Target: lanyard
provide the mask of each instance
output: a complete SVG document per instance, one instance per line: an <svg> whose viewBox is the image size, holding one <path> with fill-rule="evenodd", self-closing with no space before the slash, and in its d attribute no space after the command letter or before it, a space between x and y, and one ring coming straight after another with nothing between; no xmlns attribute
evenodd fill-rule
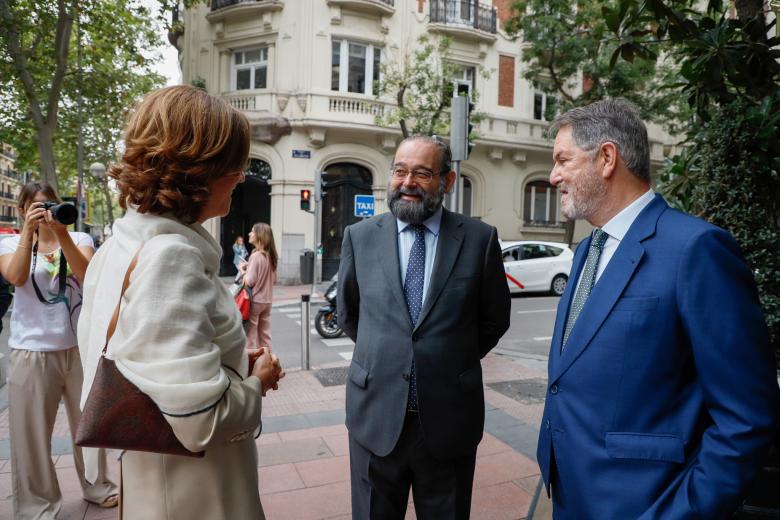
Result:
<svg viewBox="0 0 780 520"><path fill-rule="evenodd" d="M59 271L58 275L59 283L59 292L53 299L49 300L44 297L35 279L35 271L37 262L38 242L38 232L36 231L35 239L32 250L33 261L31 274L32 284L35 292L40 302L49 305L60 303L65 301L65 296L67 269L67 261L61 249L60 248L59 263Z"/></svg>

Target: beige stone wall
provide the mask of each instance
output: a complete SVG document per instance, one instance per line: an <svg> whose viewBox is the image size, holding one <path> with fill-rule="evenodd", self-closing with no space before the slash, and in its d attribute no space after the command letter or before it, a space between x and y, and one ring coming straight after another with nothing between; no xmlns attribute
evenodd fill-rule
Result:
<svg viewBox="0 0 780 520"><path fill-rule="evenodd" d="M314 248L313 216L299 210L299 190L313 187L315 173L336 162L352 162L365 166L373 174L373 190L377 200L377 211L384 210L385 187L392 154L401 136L397 128L381 128L374 123L374 113L392 107L392 99L376 99L370 95L331 91L331 42L344 39L382 48L384 60L396 60L411 51L418 36L425 33L452 37L452 59L465 67L481 68L489 73L487 78L477 73L474 83L479 94L477 110L487 115L478 128L479 139L471 158L463 164L462 172L473 183L472 215L496 226L502 239L511 240L527 238L563 240L563 229L531 227L524 225L524 190L529 181L547 178L551 165L551 142L544 135L547 123L533 119L534 95L532 87L522 76L523 64L520 60L520 44L507 38L499 25L497 34L429 22L430 0L262 0L228 7L213 12L203 5L185 12L185 33L180 39L182 75L185 84L202 77L210 93L223 96L255 122L278 116L288 121L292 131L272 145L255 140L250 154L271 164L273 174L271 184L271 222L280 251L285 249L284 240L304 241L305 247ZM231 80L233 51L262 46L268 47L267 86L258 90L235 90ZM652 128L654 164L662 162L666 137ZM500 18L507 18L509 1L493 0ZM310 150L310 159L292 158L292 150ZM214 221L209 227L216 236L220 226ZM587 235L587 229L578 230L577 236Z"/></svg>

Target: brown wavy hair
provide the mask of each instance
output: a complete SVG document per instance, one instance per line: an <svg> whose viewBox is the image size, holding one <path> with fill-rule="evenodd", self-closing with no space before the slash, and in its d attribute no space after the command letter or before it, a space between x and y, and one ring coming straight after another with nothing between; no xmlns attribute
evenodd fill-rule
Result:
<svg viewBox="0 0 780 520"><path fill-rule="evenodd" d="M250 127L246 117L223 100L190 86L174 86L153 91L145 96L130 116L125 131L125 151L119 163L110 167L109 175L116 180L120 191L120 203L125 210L130 204L140 213L171 214L184 223L191 224L197 220L210 195L209 183L217 178L246 169L250 145Z"/></svg>
<svg viewBox="0 0 780 520"><path fill-rule="evenodd" d="M272 270L276 273L278 262L278 256L271 226L266 223L260 222L253 225L252 230L255 235L258 249L267 255L272 266Z"/></svg>

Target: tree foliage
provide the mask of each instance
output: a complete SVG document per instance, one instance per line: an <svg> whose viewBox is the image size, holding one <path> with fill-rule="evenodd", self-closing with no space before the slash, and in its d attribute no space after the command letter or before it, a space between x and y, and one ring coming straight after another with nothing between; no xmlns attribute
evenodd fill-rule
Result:
<svg viewBox="0 0 780 520"><path fill-rule="evenodd" d="M426 35L419 37L413 51L405 48L400 57L382 63L381 68L383 79L374 87L379 97L391 97L397 105L376 118L376 124L383 126L392 126L398 123L404 137L415 134L434 135L448 135L450 126L449 109L454 90L454 78L463 68L451 60L449 50L452 41L448 38L433 39ZM471 101L475 103L477 98L476 88L471 88ZM471 122L478 122L482 115L472 112Z"/></svg>
<svg viewBox="0 0 780 520"><path fill-rule="evenodd" d="M564 109L590 103L608 97L623 97L635 103L646 119L672 124L687 115L681 104L679 94L676 90L663 87L674 78L675 71L667 64L646 60L611 62L610 58L619 44L610 35L609 22L602 15L602 8L615 3L592 0L520 0L513 3L513 15L505 26L509 34L522 39L522 58L526 65L523 75L539 90L554 94L560 101L558 108Z"/></svg>
<svg viewBox="0 0 780 520"><path fill-rule="evenodd" d="M700 4L692 0L620 0L614 9L604 8L604 16L618 44L611 60L655 59L657 46L664 44L678 66L682 82L678 85L694 113L686 132L686 146L681 154L671 159L660 177L659 188L670 201L730 231L738 241L754 274L771 337L780 361L780 94L777 87L780 82L780 37L772 37L774 22L767 25L761 0L737 0L734 5L737 17L730 16L730 8L720 0L710 0L705 10L694 9Z"/></svg>
<svg viewBox="0 0 780 520"><path fill-rule="evenodd" d="M107 163L114 160L126 112L141 95L165 81L151 70L157 58L154 51L160 44L154 15L134 0L62 0L43 2L28 0L0 0L0 140L12 144L18 151L17 169L39 173L41 178L65 190L71 189L76 172L76 152L79 123L78 98L82 97L81 121L84 139L84 168L94 161ZM87 185L94 184L87 174ZM79 66L79 35L81 49Z"/></svg>

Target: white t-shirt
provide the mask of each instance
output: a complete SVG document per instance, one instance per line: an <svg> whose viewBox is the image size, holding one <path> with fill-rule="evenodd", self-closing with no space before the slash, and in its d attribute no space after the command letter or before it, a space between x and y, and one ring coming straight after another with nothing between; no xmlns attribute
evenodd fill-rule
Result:
<svg viewBox="0 0 780 520"><path fill-rule="evenodd" d="M76 328L82 303L82 286L73 274L69 264L64 301L50 305L42 303L38 298L32 285L32 276L20 287L15 288L12 317L10 323L11 331L9 342L11 348L35 351L53 351L66 349L77 345ZM59 293L59 261L61 249L48 254L38 254L35 273L35 281L44 297L50 301ZM15 253L21 236L13 236L0 241L0 256ZM79 232L69 232L77 247L94 247L93 239L87 234Z"/></svg>

